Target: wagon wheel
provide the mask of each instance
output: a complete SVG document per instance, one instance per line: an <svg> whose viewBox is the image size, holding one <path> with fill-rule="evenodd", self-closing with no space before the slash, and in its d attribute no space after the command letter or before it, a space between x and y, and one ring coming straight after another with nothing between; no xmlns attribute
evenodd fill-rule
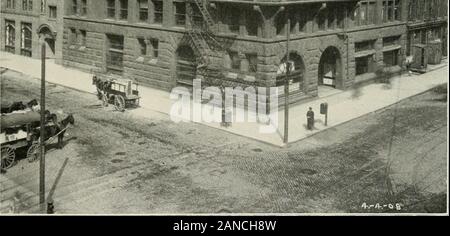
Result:
<svg viewBox="0 0 450 236"><path fill-rule="evenodd" d="M108 107L109 105L109 100L107 95L105 94L103 94L102 97L102 106L104 107Z"/></svg>
<svg viewBox="0 0 450 236"><path fill-rule="evenodd" d="M27 152L27 158L30 163L40 159L40 147L39 142L34 142L30 147Z"/></svg>
<svg viewBox="0 0 450 236"><path fill-rule="evenodd" d="M12 167L15 161L15 151L13 148L9 147L2 147L1 150L1 169L8 169Z"/></svg>
<svg viewBox="0 0 450 236"><path fill-rule="evenodd" d="M121 112L125 111L125 103L126 105L125 99L120 95L118 95L114 97L114 102L115 108L116 110Z"/></svg>

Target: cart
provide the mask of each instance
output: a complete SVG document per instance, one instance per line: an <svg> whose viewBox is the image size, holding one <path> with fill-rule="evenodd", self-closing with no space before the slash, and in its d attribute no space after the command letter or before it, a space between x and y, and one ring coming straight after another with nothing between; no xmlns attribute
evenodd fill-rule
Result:
<svg viewBox="0 0 450 236"><path fill-rule="evenodd" d="M105 107L112 103L117 111L124 112L126 108L133 107L138 107L140 102L140 98L138 88L138 84L128 79L109 78L96 75L93 78L93 83L97 89L97 95L100 101L102 99L102 105Z"/></svg>
<svg viewBox="0 0 450 236"><path fill-rule="evenodd" d="M1 169L8 169L12 167L16 160L16 150L22 148L28 148L27 157L36 158L31 156L36 148L39 146L38 143L40 120L40 114L37 112L28 112L24 113L15 113L1 116L0 149L1 147Z"/></svg>

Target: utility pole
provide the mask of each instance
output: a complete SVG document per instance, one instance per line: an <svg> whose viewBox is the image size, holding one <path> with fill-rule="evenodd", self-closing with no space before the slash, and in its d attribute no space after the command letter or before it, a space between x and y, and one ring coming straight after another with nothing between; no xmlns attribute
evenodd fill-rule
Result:
<svg viewBox="0 0 450 236"><path fill-rule="evenodd" d="M288 144L289 140L288 131L289 133L289 90L290 70L290 48L289 50L290 42L290 30L291 32L290 24L290 20L288 17L287 21L287 25L286 27L287 31L286 52L286 69L285 84L284 89L285 103L285 107L284 134L284 144Z"/></svg>
<svg viewBox="0 0 450 236"><path fill-rule="evenodd" d="M46 68L46 46L43 42L41 52L41 84L40 115L40 164L39 169L40 167L39 182L39 200L42 212L45 208L45 80L46 72L45 74Z"/></svg>

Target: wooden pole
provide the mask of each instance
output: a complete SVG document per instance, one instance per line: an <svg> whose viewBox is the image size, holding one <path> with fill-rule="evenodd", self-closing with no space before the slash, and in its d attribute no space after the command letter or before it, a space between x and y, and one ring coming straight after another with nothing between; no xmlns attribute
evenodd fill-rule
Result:
<svg viewBox="0 0 450 236"><path fill-rule="evenodd" d="M41 207L41 209L44 213L45 207L45 79L46 73L45 75L46 67L46 46L43 42L41 52L41 97L40 104L41 108L40 115L41 115L40 120L40 159L39 190L39 200Z"/></svg>
<svg viewBox="0 0 450 236"><path fill-rule="evenodd" d="M290 30L291 32L290 23L290 19L287 19L287 25L286 27L287 31L286 52L286 67L285 88L284 96L285 94L285 110L284 131L284 144L288 144L289 140L289 88L290 68L290 48L289 50L290 42Z"/></svg>

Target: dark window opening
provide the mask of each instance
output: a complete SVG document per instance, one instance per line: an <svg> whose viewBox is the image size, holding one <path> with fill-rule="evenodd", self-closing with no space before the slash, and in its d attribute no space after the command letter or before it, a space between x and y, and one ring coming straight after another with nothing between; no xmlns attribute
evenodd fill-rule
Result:
<svg viewBox="0 0 450 236"><path fill-rule="evenodd" d="M175 7L175 24L178 26L182 26L184 27L186 23L186 4L183 2L176 2L174 3Z"/></svg>
<svg viewBox="0 0 450 236"><path fill-rule="evenodd" d="M355 59L356 67L356 75L361 75L363 74L375 72L375 66L376 64L374 60L374 55L370 55L368 56L360 57Z"/></svg>
<svg viewBox="0 0 450 236"><path fill-rule="evenodd" d="M49 6L49 18L57 18L57 7L55 6Z"/></svg>
<svg viewBox="0 0 450 236"><path fill-rule="evenodd" d="M138 1L139 13L139 21L143 22L147 22L149 14L148 15L149 9L148 0L140 0Z"/></svg>
<svg viewBox="0 0 450 236"><path fill-rule="evenodd" d="M159 1L153 0L153 6L154 12L153 10L154 16L153 23L161 24L163 19L163 5L162 1Z"/></svg>
<svg viewBox="0 0 450 236"><path fill-rule="evenodd" d="M152 46L153 56L154 58L158 58L159 56L159 40L157 39L151 39L150 42Z"/></svg>
<svg viewBox="0 0 450 236"><path fill-rule="evenodd" d="M398 61L399 54L399 50L394 50L392 51L384 52L383 55L383 59L385 66L389 67L394 66L400 65L399 64L399 59Z"/></svg>
<svg viewBox="0 0 450 236"><path fill-rule="evenodd" d="M146 56L147 54L147 44L144 38L138 38L139 48L140 56Z"/></svg>
<svg viewBox="0 0 450 236"><path fill-rule="evenodd" d="M107 0L107 17L111 19L115 19L116 11L115 13L116 9L115 0Z"/></svg>
<svg viewBox="0 0 450 236"><path fill-rule="evenodd" d="M81 10L80 15L82 16L86 16L87 14L87 0L81 0L81 7L80 12Z"/></svg>
<svg viewBox="0 0 450 236"><path fill-rule="evenodd" d="M120 0L120 19L122 20L126 20L128 17L128 0Z"/></svg>
<svg viewBox="0 0 450 236"><path fill-rule="evenodd" d="M123 36L115 35L107 35L108 51L107 49L106 60L107 70L110 72L114 73L118 73L120 74L123 70L123 56L124 42L124 38Z"/></svg>

